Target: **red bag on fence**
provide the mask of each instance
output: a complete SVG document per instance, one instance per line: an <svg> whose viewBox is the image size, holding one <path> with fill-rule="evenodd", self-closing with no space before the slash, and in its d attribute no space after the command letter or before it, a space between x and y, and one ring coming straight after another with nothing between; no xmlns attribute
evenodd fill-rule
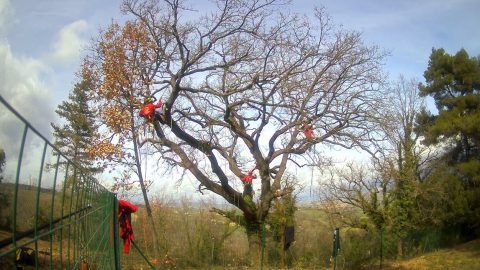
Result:
<svg viewBox="0 0 480 270"><path fill-rule="evenodd" d="M128 254L130 249L130 241L134 239L133 229L131 225L131 213L138 211L138 207L134 205L129 202L122 200L118 200L119 207L118 208L118 217L120 224L120 236L124 241L123 252Z"/></svg>

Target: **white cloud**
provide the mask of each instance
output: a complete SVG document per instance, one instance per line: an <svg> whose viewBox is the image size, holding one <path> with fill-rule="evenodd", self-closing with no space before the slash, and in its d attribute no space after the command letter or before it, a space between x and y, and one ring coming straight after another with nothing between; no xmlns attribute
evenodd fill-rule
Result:
<svg viewBox="0 0 480 270"><path fill-rule="evenodd" d="M85 20L79 20L65 26L59 31L57 40L54 42L53 47L54 51L51 56L53 60L62 64L69 64L79 60L81 51L86 42L81 36L87 29L88 25Z"/></svg>
<svg viewBox="0 0 480 270"><path fill-rule="evenodd" d="M1 34L5 33L11 20L11 18L13 14L13 12L11 8L10 1L8 0L0 0L0 34Z"/></svg>
<svg viewBox="0 0 480 270"><path fill-rule="evenodd" d="M44 136L51 139L50 128L50 123L55 119L53 100L52 96L43 79L45 75L51 73L50 69L39 61L35 59L23 57L18 57L14 56L8 43L0 41L0 95L11 105ZM18 156L20 142L24 124L0 103L0 147L4 148L9 158ZM42 146L37 143L28 147L30 152ZM26 167L29 167L30 159L25 157ZM7 169L15 164L8 162ZM37 164L32 164L32 166L37 166Z"/></svg>

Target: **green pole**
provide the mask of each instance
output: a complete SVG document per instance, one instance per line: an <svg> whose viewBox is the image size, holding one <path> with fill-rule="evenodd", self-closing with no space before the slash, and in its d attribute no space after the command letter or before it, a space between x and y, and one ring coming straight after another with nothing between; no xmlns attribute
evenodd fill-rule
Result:
<svg viewBox="0 0 480 270"><path fill-rule="evenodd" d="M47 142L45 140L44 144L40 168L38 182L36 196L36 206L35 217L34 222L35 220L34 232L34 234L35 240L38 236L38 219L40 211L40 206L39 208L40 202L40 197L41 185L43 173L45 159L47 146ZM35 248L35 254L34 252L35 258L35 268L38 269L38 241L36 240L35 243L34 242Z"/></svg>
<svg viewBox="0 0 480 270"><path fill-rule="evenodd" d="M120 264L119 244L118 241L119 232L118 231L118 225L117 206L118 208L117 196L115 192L113 195L113 214L112 212L113 220L113 232L114 252L114 257L115 269L117 270L121 269Z"/></svg>
<svg viewBox="0 0 480 270"><path fill-rule="evenodd" d="M17 204L18 196L19 182L21 169L23 154L26 138L27 133L28 129L28 125L25 125L20 148L18 161L16 175L14 192L13 199L13 204L12 225L12 240L14 248L16 249L17 245L16 240L17 224L16 226L17 212Z"/></svg>
<svg viewBox="0 0 480 270"><path fill-rule="evenodd" d="M382 269L383 257L383 227L380 232L380 267L378 268Z"/></svg>
<svg viewBox="0 0 480 270"><path fill-rule="evenodd" d="M332 258L333 256L334 265L333 269L336 270L336 261L338 253L338 252L340 249L340 241L339 232L339 228L336 228L334 232L333 247Z"/></svg>
<svg viewBox="0 0 480 270"><path fill-rule="evenodd" d="M63 185L62 197L61 210L61 216L65 215L64 214L65 202L65 196L67 183L70 161L67 161L65 172L64 180ZM60 238L59 242L60 242L59 252L60 256L60 268L64 269L63 268L63 255L62 251L63 243L63 219L60 228L59 238Z"/></svg>
<svg viewBox="0 0 480 270"><path fill-rule="evenodd" d="M53 227L52 220L53 222L54 214L55 197L56 189L56 184L57 180L58 172L60 157L60 153L58 152L55 168L55 172L53 186L52 190L51 205L50 214L49 231L51 231L52 232L49 236L50 238L50 270L53 270L53 240L54 240L52 231Z"/></svg>
<svg viewBox="0 0 480 270"><path fill-rule="evenodd" d="M265 225L266 224L262 223L262 227L261 244L261 270L263 270L264 255L265 245Z"/></svg>

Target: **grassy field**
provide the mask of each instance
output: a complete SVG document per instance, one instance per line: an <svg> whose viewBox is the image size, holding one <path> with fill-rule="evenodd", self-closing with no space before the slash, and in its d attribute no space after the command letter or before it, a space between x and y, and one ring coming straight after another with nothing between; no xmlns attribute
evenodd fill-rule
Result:
<svg viewBox="0 0 480 270"><path fill-rule="evenodd" d="M427 253L421 256L405 260L389 262L383 269L390 270L402 270L406 269L425 270L480 270L480 239L479 239L457 246L451 249L442 249L435 252Z"/></svg>

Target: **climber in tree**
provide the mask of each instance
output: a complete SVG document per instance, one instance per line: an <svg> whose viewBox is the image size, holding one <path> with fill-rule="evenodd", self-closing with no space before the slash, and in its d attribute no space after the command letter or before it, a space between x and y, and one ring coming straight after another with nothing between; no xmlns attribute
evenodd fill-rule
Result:
<svg viewBox="0 0 480 270"><path fill-rule="evenodd" d="M153 97L146 97L145 100L144 104L139 113L139 115L147 119L147 121L152 122L154 118L155 114L155 109L160 108L161 108L162 104L161 100L158 101L157 104L154 104L155 100Z"/></svg>
<svg viewBox="0 0 480 270"><path fill-rule="evenodd" d="M310 141L314 140L316 136L315 136L312 125L310 124L311 120L310 119L306 119L303 121L303 125L302 129L304 133L306 138Z"/></svg>
<svg viewBox="0 0 480 270"><path fill-rule="evenodd" d="M243 196L247 195L251 197L255 194L254 193L252 186L252 181L258 177L252 173L257 169L257 167L254 167L253 169L248 172L249 173L245 175L241 178L240 179L244 185L244 189Z"/></svg>

